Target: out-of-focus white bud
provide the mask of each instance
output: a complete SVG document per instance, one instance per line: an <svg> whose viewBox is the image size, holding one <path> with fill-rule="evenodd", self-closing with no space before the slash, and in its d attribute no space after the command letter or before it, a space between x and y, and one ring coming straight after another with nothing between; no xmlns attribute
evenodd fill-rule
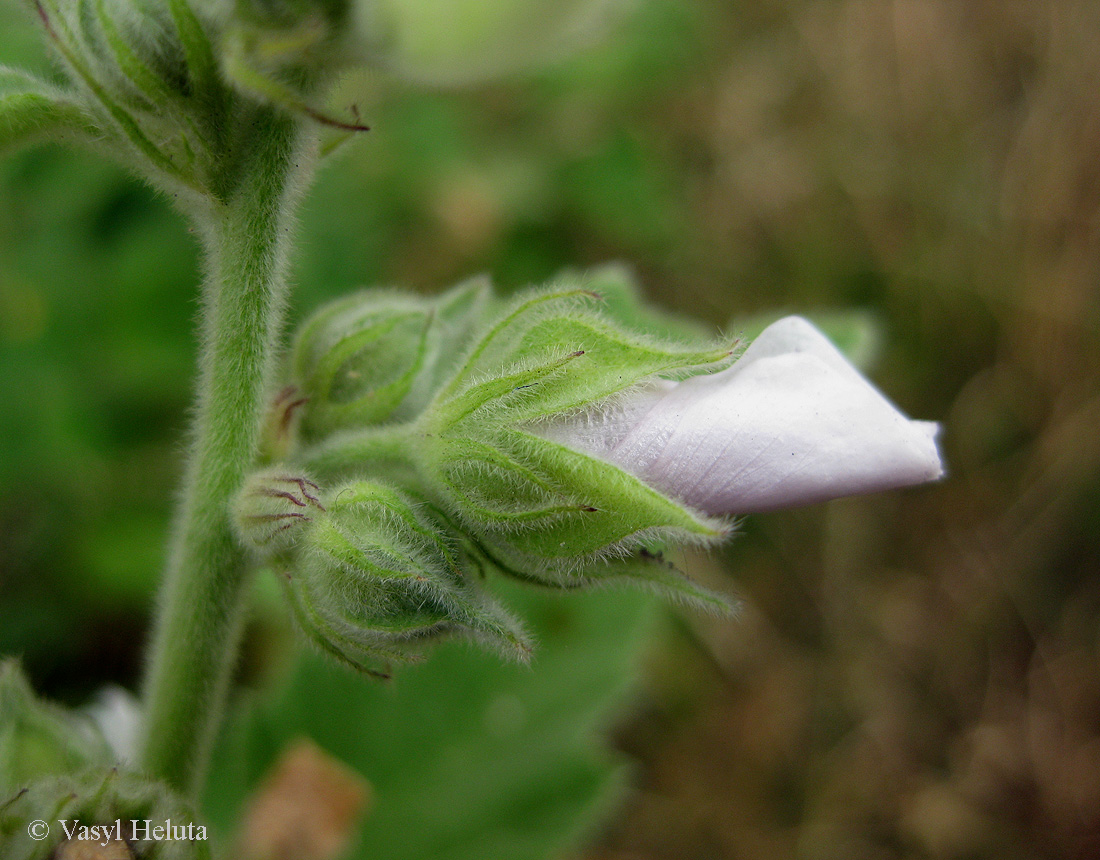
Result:
<svg viewBox="0 0 1100 860"><path fill-rule="evenodd" d="M628 8L629 0L405 0L359 0L355 5L358 29L374 60L410 78L437 84L469 84L528 69L565 54L584 43L594 41Z"/></svg>
<svg viewBox="0 0 1100 860"><path fill-rule="evenodd" d="M943 477L944 469L935 441L938 424L908 419L863 377L814 326L800 317L787 317L768 327L729 369L679 382L657 381L608 406L557 419L538 428L540 435L614 463L670 496L710 514L741 514L803 505L836 498L923 483Z"/></svg>
<svg viewBox="0 0 1100 860"><path fill-rule="evenodd" d="M134 696L123 688L114 685L101 688L90 703L83 709L96 725L109 745L116 758L116 763L123 765L132 765L136 763L139 740L142 729L143 717L140 704Z"/></svg>

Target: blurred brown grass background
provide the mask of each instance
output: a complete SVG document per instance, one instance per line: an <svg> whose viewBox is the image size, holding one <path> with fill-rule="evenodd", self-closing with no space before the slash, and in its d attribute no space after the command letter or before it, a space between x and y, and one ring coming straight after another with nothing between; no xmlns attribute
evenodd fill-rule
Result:
<svg viewBox="0 0 1100 860"><path fill-rule="evenodd" d="M875 378L914 416L943 419L942 446L951 474L940 486L751 519L726 556L747 607L738 624L684 623L676 652L660 659L648 712L623 731L622 745L643 759L639 791L626 818L607 833L591 860L974 858L1100 858L1100 316L1100 5L1088 0L1045 2L915 0L764 1L728 13L714 3L716 51L704 83L671 105L669 130L697 164L694 207L699 248L684 282L701 286L714 306L774 305L777 288L791 306L869 303L887 320L886 356Z"/></svg>

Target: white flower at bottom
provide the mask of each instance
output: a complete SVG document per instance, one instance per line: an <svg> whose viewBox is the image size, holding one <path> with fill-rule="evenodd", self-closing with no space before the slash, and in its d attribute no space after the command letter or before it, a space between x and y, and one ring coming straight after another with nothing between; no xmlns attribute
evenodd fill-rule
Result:
<svg viewBox="0 0 1100 860"><path fill-rule="evenodd" d="M935 440L938 424L908 419L865 379L814 326L800 317L787 317L769 326L728 370L675 383L662 381L640 389L604 410L560 418L538 427L539 435L613 463L671 497L710 514L740 514L808 504L842 496L874 492L936 480L944 474Z"/></svg>

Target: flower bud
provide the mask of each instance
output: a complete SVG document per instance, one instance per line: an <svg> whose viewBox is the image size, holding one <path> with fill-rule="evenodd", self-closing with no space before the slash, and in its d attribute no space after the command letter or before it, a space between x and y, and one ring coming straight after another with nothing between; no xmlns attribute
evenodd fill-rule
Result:
<svg viewBox="0 0 1100 860"><path fill-rule="evenodd" d="M429 303L415 296L372 290L356 294L327 306L305 323L294 346L293 367L302 395L307 399L303 411L303 432L307 438L349 427L377 424L389 419L410 391L418 372L423 366L428 347L427 337L431 316Z"/></svg>
<svg viewBox="0 0 1100 860"><path fill-rule="evenodd" d="M14 860L63 860L88 857L121 858L137 857L146 860L208 860L212 856L210 835L189 804L163 785L146 777L105 767L89 767L72 773L42 777L20 785L19 789L0 795L0 856Z"/></svg>
<svg viewBox="0 0 1100 860"><path fill-rule="evenodd" d="M485 311L491 299L488 281L481 278L468 281L435 299L376 289L366 290L327 305L305 322L295 342L292 363L302 403L302 433L307 440L338 431L414 417L433 395L444 374L450 373L465 347L471 329Z"/></svg>
<svg viewBox="0 0 1100 860"><path fill-rule="evenodd" d="M401 381L406 400L392 410L393 425L348 429L302 452L306 461L325 473L344 474L351 470L383 476L427 499L462 549L459 566L497 569L525 580L568 588L626 578L709 608L728 608L728 603L687 581L661 557L662 545L713 543L728 534L728 516L936 480L944 472L934 440L936 424L910 421L877 392L814 327L794 317L772 325L733 363L733 348L708 344L687 324L641 307L629 275L619 267L600 269L581 285L603 286L608 302L568 277L559 289L527 291L503 308L446 295L436 300L436 307L485 307L495 312L477 327L463 310L440 351L432 352L439 315L426 324L429 333ZM661 331L663 339L640 333L634 327ZM423 407L424 391L436 392Z"/></svg>
<svg viewBox="0 0 1100 860"><path fill-rule="evenodd" d="M109 764L112 759L110 748L90 719L38 699L13 659L0 663L0 805L6 794L13 794L24 784L45 774L60 774L80 769L92 764Z"/></svg>
<svg viewBox="0 0 1100 860"><path fill-rule="evenodd" d="M526 69L555 58L598 35L623 4L622 0L496 0L487 4L484 0L359 0L357 25L365 43L374 46L374 59L413 79L440 84L466 84Z"/></svg>
<svg viewBox="0 0 1100 860"><path fill-rule="evenodd" d="M262 555L277 553L292 546L308 523L325 511L319 499L320 487L305 475L295 473L280 464L265 469L250 476L234 501L233 510L233 524L241 542Z"/></svg>
<svg viewBox="0 0 1100 860"><path fill-rule="evenodd" d="M383 484L358 480L325 495L325 512L310 522L287 567L287 588L295 614L304 631L324 650L367 673L385 675L377 664L411 657L420 643L446 635L468 635L513 657L523 658L530 648L518 624L461 572L465 565L458 547L424 505Z"/></svg>
<svg viewBox="0 0 1100 860"><path fill-rule="evenodd" d="M656 489L710 514L740 514L813 503L828 499L922 483L943 477L943 467L935 442L937 424L908 420L857 372L820 332L802 318L788 317L768 327L733 366L722 372L678 382L656 382L609 407L560 417L540 427L542 436L622 467Z"/></svg>
<svg viewBox="0 0 1100 860"><path fill-rule="evenodd" d="M52 43L64 61L71 78L100 127L100 133L123 145L128 162L140 167L160 184L189 191L209 190L217 166L210 146L224 134L227 93L219 78L209 32L211 25L197 16L188 2L96 0L76 4L53 0L34 0L34 7Z"/></svg>
<svg viewBox="0 0 1100 860"><path fill-rule="evenodd" d="M503 568L555 584L576 584L622 572L607 560L640 557L655 541L708 542L724 535L723 524L703 517L616 466L549 439L539 432L541 424L615 399L648 380L677 376L723 365L731 355L727 347L669 345L619 327L597 310L598 298L584 289L524 293L480 334L463 363L418 422L420 432L410 452L430 490Z"/></svg>

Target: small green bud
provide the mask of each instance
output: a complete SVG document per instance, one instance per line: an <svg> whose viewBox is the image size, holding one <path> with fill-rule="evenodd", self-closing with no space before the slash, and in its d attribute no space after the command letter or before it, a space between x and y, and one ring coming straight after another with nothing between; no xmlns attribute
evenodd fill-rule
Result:
<svg viewBox="0 0 1100 860"><path fill-rule="evenodd" d="M109 764L112 759L110 748L91 720L38 699L14 659L0 663L0 796L13 793L26 783L44 775L68 773L95 764Z"/></svg>
<svg viewBox="0 0 1100 860"><path fill-rule="evenodd" d="M460 359L475 328L492 304L491 289L487 279L477 278L461 284L435 299L371 288L327 305L304 323L293 347L292 362L301 409L303 437L309 441L339 431L412 418L419 414Z"/></svg>
<svg viewBox="0 0 1100 860"><path fill-rule="evenodd" d="M105 150L118 154L118 143L123 144L123 154L137 156L137 160L126 158L158 183L191 192L208 190L220 165L212 149L224 137L228 92L221 83L213 53L209 22L198 19L190 4L181 0L81 0L75 3L62 0L33 0L33 7L77 88L72 95L86 105L106 141Z"/></svg>
<svg viewBox="0 0 1100 860"><path fill-rule="evenodd" d="M413 657L418 644L446 635L467 635L520 659L530 650L520 626L460 571L466 567L458 545L424 505L384 484L357 480L324 495L325 512L310 521L287 564L287 589L297 618L306 634L322 649L370 674L385 675L377 664Z"/></svg>
<svg viewBox="0 0 1100 860"><path fill-rule="evenodd" d="M166 787L143 776L100 766L62 775L39 778L0 795L0 855L7 860L61 860L80 857L137 857L143 860L209 860L212 854L207 826L200 823L192 807Z"/></svg>
<svg viewBox="0 0 1100 860"><path fill-rule="evenodd" d="M306 476L294 473L279 464L249 476L234 502L233 509L233 522L240 541L258 554L265 555L280 552L292 546L306 525L325 512L319 498L320 487Z"/></svg>
<svg viewBox="0 0 1100 860"><path fill-rule="evenodd" d="M412 389L417 373L422 369L429 348L428 333L431 320L431 304L415 296L372 290L356 294L327 306L305 323L294 346L293 365L299 389L307 400L303 412L303 432L307 438L345 428L381 423L389 419Z"/></svg>

